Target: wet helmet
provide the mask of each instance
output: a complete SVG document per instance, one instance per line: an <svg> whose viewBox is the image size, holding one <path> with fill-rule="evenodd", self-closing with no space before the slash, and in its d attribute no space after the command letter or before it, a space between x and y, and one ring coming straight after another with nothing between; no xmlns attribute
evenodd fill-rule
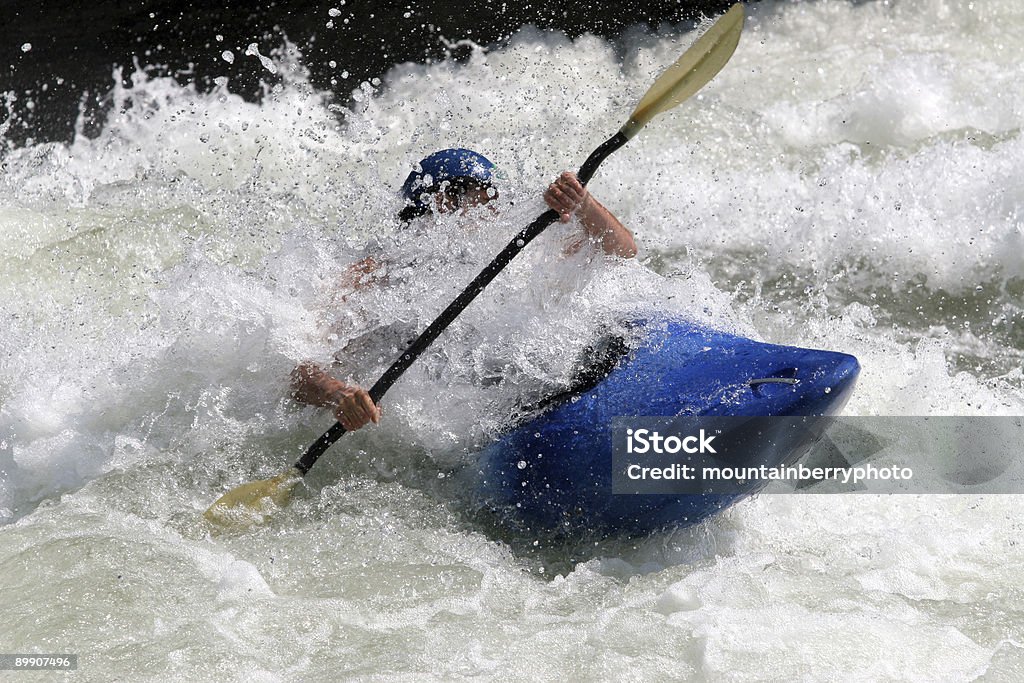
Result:
<svg viewBox="0 0 1024 683"><path fill-rule="evenodd" d="M494 177L495 165L482 155L471 150L460 148L452 148L435 152L420 161L417 169L410 173L402 187L402 193L407 202L406 214L421 215L429 211L428 196L438 191L444 186L463 190L470 185L489 187Z"/></svg>

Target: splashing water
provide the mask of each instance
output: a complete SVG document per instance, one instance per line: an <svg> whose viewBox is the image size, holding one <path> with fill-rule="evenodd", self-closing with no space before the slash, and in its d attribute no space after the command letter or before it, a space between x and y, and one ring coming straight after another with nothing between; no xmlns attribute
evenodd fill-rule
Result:
<svg viewBox="0 0 1024 683"><path fill-rule="evenodd" d="M384 424L345 437L316 467L292 507L262 530L211 538L200 513L226 487L281 471L330 423L329 416L290 401L287 375L298 360L340 361L340 372L366 385L542 205L539 192L558 171L575 166L618 126L656 73L684 49L687 35L640 36L617 47L589 35L574 41L525 29L507 48L474 51L467 64L397 65L379 82L359 85L349 109L308 86L301 56L290 45L257 60L283 78L257 105L243 101L223 78L210 93L138 70L111 94L112 112L97 138L5 150L0 178L0 472L6 650L77 651L86 677L255 675L268 680L337 676L616 678L635 675L719 678L969 678L1020 670L1023 637L1014 567L1021 561L1017 497L762 497L739 506L704 527L556 553L516 553L470 524L443 498L444 475L494 436L511 406L566 382L581 351L603 327L656 311L692 317L751 337L855 353L864 369L848 411L861 414L1021 414L1024 404L1023 86L1017 75L1024 13L1010 0L975 3L763 3L755 7L734 60L693 102L660 118L604 165L590 187L636 234L643 252L633 264L560 254L574 226L553 226L483 294L387 396ZM479 148L502 169L500 211L444 221L429 230L398 227L398 188L415 161L436 148ZM350 293L342 283L348 264L383 250L390 257L388 285Z"/></svg>

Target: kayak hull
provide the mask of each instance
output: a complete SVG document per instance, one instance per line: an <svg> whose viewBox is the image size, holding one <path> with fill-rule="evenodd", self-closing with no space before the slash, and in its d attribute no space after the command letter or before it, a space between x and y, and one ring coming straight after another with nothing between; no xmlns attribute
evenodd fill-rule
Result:
<svg viewBox="0 0 1024 683"><path fill-rule="evenodd" d="M656 495L613 495L611 420L616 417L655 416L826 416L836 414L849 399L860 368L852 355L763 343L681 321L646 324L644 340L622 358L606 377L594 386L564 400L507 432L478 455L469 473L474 505L498 516L503 525L524 533L603 537L615 534L646 534L660 529L693 525L756 492L762 485L755 484L724 494ZM766 465L792 464L812 446L804 431L800 437L765 440L770 451L749 452L749 464Z"/></svg>

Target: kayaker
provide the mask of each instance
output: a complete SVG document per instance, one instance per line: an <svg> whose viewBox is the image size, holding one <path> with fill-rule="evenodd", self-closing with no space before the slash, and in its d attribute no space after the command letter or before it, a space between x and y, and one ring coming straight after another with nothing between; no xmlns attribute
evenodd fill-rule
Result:
<svg viewBox="0 0 1024 683"><path fill-rule="evenodd" d="M464 213L475 207L486 205L498 197L494 164L481 154L467 149L456 148L438 151L424 158L403 184L402 193L407 203L398 217L404 222L425 219L430 215ZM582 229L580 236L566 247L565 252L571 254L588 245L611 256L631 259L637 252L632 233L581 184L574 173L566 170L545 189L543 197L546 205L560 214L560 221L566 223L575 215ZM300 402L331 409L337 420L350 432L371 423L379 423L381 415L379 406L375 405L366 390L354 383L348 384L332 376L324 369L309 361L298 365L292 373L293 397ZM381 264L368 256L349 268L348 279L353 287L366 286Z"/></svg>

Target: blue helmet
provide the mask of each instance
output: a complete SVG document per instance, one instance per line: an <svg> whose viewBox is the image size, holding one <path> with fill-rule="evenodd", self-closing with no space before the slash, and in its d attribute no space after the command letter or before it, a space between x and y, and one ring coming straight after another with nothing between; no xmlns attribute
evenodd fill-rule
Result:
<svg viewBox="0 0 1024 683"><path fill-rule="evenodd" d="M420 161L418 169L409 174L402 187L402 193L411 206L418 212L426 212L429 208L425 195L438 191L443 182L461 178L471 178L483 184L490 184L494 177L495 167L493 163L479 153L464 148L452 148L435 152Z"/></svg>

